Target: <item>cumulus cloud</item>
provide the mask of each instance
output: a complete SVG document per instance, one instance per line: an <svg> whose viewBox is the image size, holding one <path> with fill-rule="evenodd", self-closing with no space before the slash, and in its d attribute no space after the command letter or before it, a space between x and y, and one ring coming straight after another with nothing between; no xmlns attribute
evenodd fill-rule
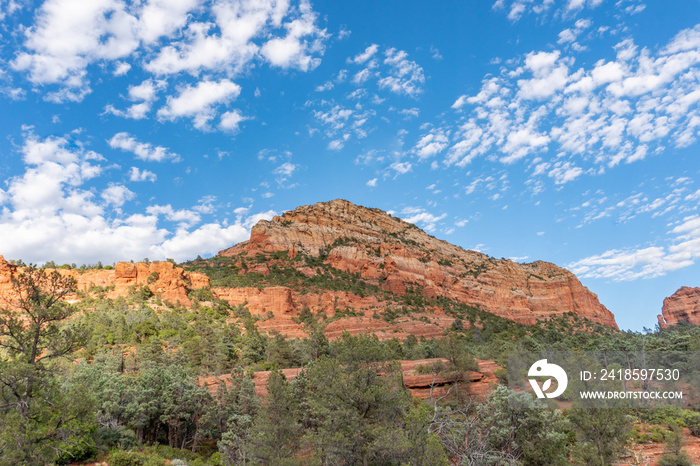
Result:
<svg viewBox="0 0 700 466"><path fill-rule="evenodd" d="M261 47L261 53L271 65L283 68L295 68L303 71L307 71L316 68L321 62L320 58L312 56L316 54L322 54L324 50L323 41L327 35L325 30L320 30L315 26L317 14L313 11L309 2L301 1L299 8L299 16L284 26L288 33L283 37L270 39Z"/></svg>
<svg viewBox="0 0 700 466"><path fill-rule="evenodd" d="M137 85L128 86L128 100L135 102L125 110L118 110L112 105L107 105L105 109L106 113L127 118L138 119L146 118L152 107L153 102L157 99L157 94L168 86L164 80L158 80L148 79Z"/></svg>
<svg viewBox="0 0 700 466"><path fill-rule="evenodd" d="M273 172L274 174L286 177L289 177L297 170L298 166L292 163L286 162L276 168Z"/></svg>
<svg viewBox="0 0 700 466"><path fill-rule="evenodd" d="M112 205L117 208L122 206L126 202L135 198L135 194L123 185L118 185L110 184L108 188L104 189L101 194L101 196L107 205Z"/></svg>
<svg viewBox="0 0 700 466"><path fill-rule="evenodd" d="M401 51L394 48L389 48L385 53L385 57L384 64L389 65L389 75L379 79L378 83L381 88L387 88L392 92L398 94L404 94L408 96L415 97L423 92L422 87L425 82L425 78L423 70L416 62L408 59L408 55L405 51Z"/></svg>
<svg viewBox="0 0 700 466"><path fill-rule="evenodd" d="M477 157L484 156L506 163L543 157L545 162L533 163L533 176L547 174L559 184L570 181L586 173L599 173L620 163L633 163L644 159L648 154L671 145L685 147L696 140L700 131L700 93L696 90L700 78L700 25L680 32L655 54L646 48L640 49L628 38L614 47L618 58L609 61L601 60L589 67L573 68L573 55L563 55L561 51L530 52L518 61L507 64L497 76L485 78L477 94L460 96L451 106L460 116L459 127L453 131L444 162L448 166L465 166ZM545 159L548 153L557 155L550 163ZM578 22L581 29L588 24ZM453 129L443 128L444 133Z"/></svg>
<svg viewBox="0 0 700 466"><path fill-rule="evenodd" d="M133 34L136 19L125 11L123 3L115 0L98 0L87 2L79 0L46 0L37 12L35 24L25 31L25 51L18 54L12 63L14 70L26 71L31 82L38 84L59 83L70 88L87 88L86 69L89 63L99 60L114 60L130 55L139 45Z"/></svg>
<svg viewBox="0 0 700 466"><path fill-rule="evenodd" d="M668 246L653 246L623 249L614 249L606 251L602 254L586 257L569 265L573 272L586 278L599 278L610 279L614 281L630 281L638 279L659 277L673 271L693 265L700 257L700 217L696 215L685 218L669 232Z"/></svg>
<svg viewBox="0 0 700 466"><path fill-rule="evenodd" d="M222 114L221 119L219 126L221 129L232 132L238 132L240 127L240 123L248 119L242 115L238 110L234 110Z"/></svg>
<svg viewBox="0 0 700 466"><path fill-rule="evenodd" d="M59 262L94 263L148 258L162 260L169 257L179 261L212 253L248 238L253 224L261 219L270 219L275 213L271 211L252 214L247 210L244 215L238 215L232 223L226 220L202 222L202 216L212 212L210 198L189 209L175 209L169 205L155 205L146 207L145 211L126 215L120 209L126 202L136 199L136 193L117 183L101 183L107 186L100 189L101 176L105 172L99 164L105 160L99 154L83 149L83 145L66 137L49 137L42 139L28 131L21 148L22 159L26 166L24 173L7 180L7 190L0 190L0 233L4 256L42 264L49 259ZM168 228L164 221L177 223L174 231ZM144 173L131 170L138 177ZM98 200L95 191L101 192Z"/></svg>
<svg viewBox="0 0 700 466"><path fill-rule="evenodd" d="M126 132L121 132L114 135L108 142L111 147L134 153L137 158L146 161L154 161L158 162L170 159L174 161L179 161L180 157L176 154L172 153L166 148L162 146L155 146L149 143L140 142L133 136Z"/></svg>
<svg viewBox="0 0 700 466"><path fill-rule="evenodd" d="M202 70L224 71L231 75L238 74L257 57L262 57L271 65L286 68L296 68L304 72L316 67L324 50L325 30L318 28L315 23L317 16L308 2L303 0L295 8L287 1L273 1L266 2L216 2L211 7L213 18L209 21L191 21L184 32L184 40L172 43L161 49L157 57L146 65L146 69L157 74L173 74L185 71L192 73ZM274 35L265 34L276 30Z"/></svg>
<svg viewBox="0 0 700 466"><path fill-rule="evenodd" d="M389 169L394 170L397 175L400 174L405 174L411 171L412 169L412 164L409 162L393 162L389 167Z"/></svg>
<svg viewBox="0 0 700 466"><path fill-rule="evenodd" d="M338 139L336 140L330 141L327 147L330 150L335 150L333 151L341 150L344 146L343 140L342 139Z"/></svg>
<svg viewBox="0 0 700 466"><path fill-rule="evenodd" d="M154 182L157 180L157 175L149 170L141 170L136 167L131 167L129 173L129 177L130 181L137 182L147 181Z"/></svg>
<svg viewBox="0 0 700 466"><path fill-rule="evenodd" d="M436 155L443 151L449 144L449 140L447 135L439 131L435 132L432 132L422 137L417 143L414 149L419 158L423 159L431 157Z"/></svg>
<svg viewBox="0 0 700 466"><path fill-rule="evenodd" d="M376 43L369 46L361 53L352 58L348 58L348 62L351 62L355 64L363 64L375 56L379 49L379 47Z"/></svg>
<svg viewBox="0 0 700 466"><path fill-rule="evenodd" d="M433 232L436 228L436 224L445 218L448 214L442 214L438 216L426 211L425 209L418 207L406 207L401 212L400 216L404 221L418 225L428 232Z"/></svg>
<svg viewBox="0 0 700 466"><path fill-rule="evenodd" d="M326 31L317 25L318 16L307 0L293 2L286 0L221 2L205 0L151 0L128 2L117 0L46 0L37 11L33 23L24 29L22 49L11 62L12 69L24 74L36 85L58 85L59 89L46 94L46 98L57 102L82 100L90 91L89 65L112 63L115 76L123 76L138 61L146 72L157 76L176 75L183 72L198 76L202 71L232 77L261 61L273 66L307 71L317 67L325 49ZM140 108L120 111L126 116L134 118ZM119 110L109 106L108 111L119 115Z"/></svg>
<svg viewBox="0 0 700 466"><path fill-rule="evenodd" d="M163 120L174 120L181 117L192 117L195 128L200 129L206 129L208 123L215 115L215 106L226 103L237 98L241 90L240 86L227 79L216 81L203 80L193 86L189 85L181 89L177 97L168 96L166 105L157 111L158 117Z"/></svg>

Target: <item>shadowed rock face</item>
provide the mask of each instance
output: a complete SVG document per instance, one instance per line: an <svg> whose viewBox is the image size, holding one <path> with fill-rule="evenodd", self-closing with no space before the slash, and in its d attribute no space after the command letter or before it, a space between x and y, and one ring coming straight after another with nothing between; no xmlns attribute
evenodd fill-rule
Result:
<svg viewBox="0 0 700 466"><path fill-rule="evenodd" d="M688 287L684 286L679 289L671 296L664 299L662 310L662 314L658 316L659 325L663 328L683 322L696 325L700 325L700 287Z"/></svg>
<svg viewBox="0 0 700 466"><path fill-rule="evenodd" d="M595 322L617 328L614 317L572 273L553 264L540 261L522 264L507 260L498 260L478 252L466 250L431 236L416 227L377 209L361 207L344 200L335 200L308 206L303 206L267 221L262 221L253 227L250 240L220 252L224 256L246 255L252 257L261 252L287 251L290 257L302 254L318 258L335 268L358 275L364 280L400 295L417 288L425 297L446 297L524 324L534 324L537 320L570 312ZM293 302L293 298L284 297L284 303Z"/></svg>

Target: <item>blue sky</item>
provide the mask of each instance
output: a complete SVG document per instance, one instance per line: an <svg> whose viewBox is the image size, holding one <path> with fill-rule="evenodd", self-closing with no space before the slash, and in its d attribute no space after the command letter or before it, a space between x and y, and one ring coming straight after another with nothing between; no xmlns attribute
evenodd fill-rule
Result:
<svg viewBox="0 0 700 466"><path fill-rule="evenodd" d="M84 263L173 258L179 261L212 254L247 238L251 227L259 220L302 205L339 198L389 211L454 244L522 262L544 259L573 270L615 315L621 328L653 327L664 299L682 285L699 286L700 237L698 140L700 123L700 3L629 0L521 0L429 2L401 1L307 2L276 0L51 0L39 2L0 0L0 255L32 262Z"/></svg>

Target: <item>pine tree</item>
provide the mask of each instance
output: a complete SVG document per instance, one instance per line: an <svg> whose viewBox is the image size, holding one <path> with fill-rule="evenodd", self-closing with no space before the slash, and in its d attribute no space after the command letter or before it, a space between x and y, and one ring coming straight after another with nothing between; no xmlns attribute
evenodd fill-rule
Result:
<svg viewBox="0 0 700 466"><path fill-rule="evenodd" d="M81 387L68 384L60 387L56 360L80 348L86 340L86 331L79 326L61 326L76 310L63 300L78 287L74 278L63 277L56 271L50 272L31 266L12 278L12 296L5 307L0 308L0 346L5 350L0 357L0 455L11 463L41 463L53 460L65 454L71 457L74 444L85 434L90 411L89 397L80 394Z"/></svg>

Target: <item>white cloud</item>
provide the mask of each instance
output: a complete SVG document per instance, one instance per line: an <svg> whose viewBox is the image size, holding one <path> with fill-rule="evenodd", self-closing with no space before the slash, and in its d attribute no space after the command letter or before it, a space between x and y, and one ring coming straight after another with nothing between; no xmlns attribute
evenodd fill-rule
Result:
<svg viewBox="0 0 700 466"><path fill-rule="evenodd" d="M661 246L609 250L601 254L584 258L569 265L573 272L586 278L604 278L616 281L629 281L644 278L652 278L665 275L673 271L693 265L700 257L700 218L696 215L686 218L669 232L669 245L665 247Z"/></svg>
<svg viewBox="0 0 700 466"><path fill-rule="evenodd" d="M406 52L391 48L383 50L378 44L372 44L359 54L345 59L350 69L341 69L337 75L315 89L319 92L334 89L345 97L341 103L333 98L313 99L306 102L305 106L312 108L313 117L325 126L325 135L329 140L328 147L332 150L338 150L353 136L362 139L375 131L379 120L384 123L390 123L390 119L381 112L386 109L379 107L386 99L386 94L395 94L405 97L416 98L422 93L425 80L423 69L415 61L410 60ZM417 117L421 111L416 107L398 109L392 106L389 110L398 113L407 119ZM312 135L319 129L310 127L308 134Z"/></svg>
<svg viewBox="0 0 700 466"><path fill-rule="evenodd" d="M4 205L0 212L0 233L4 256L42 264L46 261L88 263L139 260L145 257L160 260L170 257L179 261L214 253L237 242L247 239L253 224L263 218L268 219L274 215L273 211L238 215L233 223L225 221L201 223L201 216L211 211L210 199L204 198L193 208L176 210L169 205L148 207L145 212L125 215L120 208L127 201L136 199L135 194L122 185L112 184L99 190L99 177L103 172L100 166L92 164L105 160L97 154L83 149L80 141L72 141L65 137L51 137L40 139L32 133L27 133L21 150L26 167L24 174L7 179L7 191L0 191L0 201ZM172 231L160 225L160 217L178 224L176 230ZM95 189L100 193L101 203L95 197Z"/></svg>
<svg viewBox="0 0 700 466"><path fill-rule="evenodd" d="M380 47L376 44L372 44L366 48L363 52L357 55L351 59L348 59L348 61L356 64L363 64L373 57L378 51Z"/></svg>
<svg viewBox="0 0 700 466"><path fill-rule="evenodd" d="M183 228L179 229L169 238L155 245L149 248L156 257L170 257L179 261L193 258L199 255L212 255L225 248L246 240L250 238L250 229L258 222L262 220L271 220L277 212L271 211L261 212L245 217L239 215L234 224L230 225L226 223L207 223L194 230L190 230Z"/></svg>
<svg viewBox="0 0 700 466"><path fill-rule="evenodd" d="M387 88L392 92L398 94L404 94L411 97L415 97L424 91L422 87L425 81L423 69L415 62L408 59L408 54L404 51L400 51L394 48L386 49L384 64L390 65L389 75L379 79L378 83L381 88Z"/></svg>
<svg viewBox="0 0 700 466"><path fill-rule="evenodd" d="M150 0L143 5L139 14L138 35L145 44L152 44L162 37L170 37L178 30L185 26L188 20L188 13L199 5L200 0Z"/></svg>
<svg viewBox="0 0 700 466"><path fill-rule="evenodd" d="M354 84L361 85L368 81L373 75L373 71L369 68L365 68L357 72L353 77L352 81Z"/></svg>
<svg viewBox="0 0 700 466"><path fill-rule="evenodd" d="M133 136L126 132L121 132L114 135L108 142L111 147L134 153L139 159L147 161L155 161L159 162L168 159L175 161L179 161L180 157L176 154L170 152L167 148L160 146L154 146L149 143L143 143L136 140Z"/></svg>
<svg viewBox="0 0 700 466"><path fill-rule="evenodd" d="M549 53L547 52L533 52L528 54L525 59L525 65L532 73L533 78L525 80L518 80L519 94L523 99L543 99L551 96L556 92L564 88L568 81L568 68L566 64L558 60L560 55L558 51Z"/></svg>
<svg viewBox="0 0 700 466"><path fill-rule="evenodd" d="M292 67L304 71L315 68L320 62L318 55L322 55L327 34L315 25L317 15L306 0L302 0L297 7L292 7L288 1L271 0L264 2L215 2L211 8L215 21L190 22L184 32L185 41L175 41L160 50L158 56L146 65L146 69L157 74L173 74L185 71L195 74L201 70L223 71L232 76L239 73L257 57L261 57L274 66L285 68ZM270 34L274 31L284 35ZM260 46L262 37L266 41Z"/></svg>
<svg viewBox="0 0 700 466"><path fill-rule="evenodd" d="M575 179L583 174L583 170L579 167L573 165L569 162L557 162L552 170L547 174L555 179L555 184L564 184Z"/></svg>
<svg viewBox="0 0 700 466"><path fill-rule="evenodd" d="M377 178L373 178L373 179L367 181L366 184L369 187L376 187L378 179Z"/></svg>
<svg viewBox="0 0 700 466"><path fill-rule="evenodd" d="M287 178L293 175L294 172L298 169L298 165L293 164L288 162L286 162L276 168L273 172L275 174Z"/></svg>
<svg viewBox="0 0 700 466"><path fill-rule="evenodd" d="M130 181L135 182L139 182L146 181L155 182L157 179L157 175L149 170L141 170L136 167L131 167L129 173L129 177Z"/></svg>
<svg viewBox="0 0 700 466"><path fill-rule="evenodd" d="M117 208L122 206L126 202L135 198L135 194L123 185L118 185L110 184L108 188L104 189L101 194L101 196L107 205L112 205Z"/></svg>
<svg viewBox="0 0 700 466"><path fill-rule="evenodd" d="M174 120L180 117L192 117L194 126L199 129L205 129L208 123L215 115L214 106L226 103L237 98L241 90L240 86L227 79L223 79L217 82L205 80L198 83L194 86L188 86L181 89L177 97L168 97L166 106L158 110L157 114L160 119L167 120Z"/></svg>
<svg viewBox="0 0 700 466"><path fill-rule="evenodd" d="M233 77L255 65L255 61L265 61L274 66L308 71L319 65L328 34L316 25L318 15L307 0L293 2L286 0L244 1L148 0L127 3L121 0L46 0L37 12L33 24L25 29L23 47L11 63L13 69L27 74L30 81L37 85L57 84L60 90L47 93L45 98L58 102L82 100L90 91L88 73L89 65L111 63L115 76L123 76L138 61L147 72L157 75L175 75L184 71L197 77L202 71ZM138 109L121 112L128 116Z"/></svg>
<svg viewBox="0 0 700 466"><path fill-rule="evenodd" d="M198 212L188 209L181 209L177 210L173 209L171 205L167 204L168 205L155 205L149 206L146 210L147 213L156 216L163 215L168 221L177 222L179 223L179 228L189 228L201 221L201 217Z"/></svg>
<svg viewBox="0 0 700 466"><path fill-rule="evenodd" d="M585 10L594 9L604 2L601 0L568 0L565 2L558 2L554 0L496 0L491 7L495 10L502 10L507 13L507 18L512 22L518 22L523 16L532 14L544 17L551 16L556 19L568 19ZM620 13L634 14L645 9L642 0L614 1L611 6L617 9Z"/></svg>
<svg viewBox="0 0 700 466"><path fill-rule="evenodd" d="M122 76L127 74L131 68L131 64L124 62L119 61L115 62L115 68L113 72L114 76Z"/></svg>
<svg viewBox="0 0 700 466"><path fill-rule="evenodd" d="M458 129L443 126L443 131L452 131L450 144L446 151L445 164L463 167L482 155L508 164L534 156L544 160L532 165L534 176L547 174L560 184L587 173L600 173L623 162L632 163L645 159L650 153L663 153L668 146L688 147L700 136L700 92L696 89L700 76L700 26L680 32L656 53L636 47L630 39L623 40L615 47L617 58L611 61L601 60L590 66L573 69L574 55L563 55L561 51L534 51L516 60L506 62L497 76L486 76L479 92L472 96L462 95L454 101L452 107L460 117ZM585 20L578 20L575 27L582 30L591 25Z"/></svg>
<svg viewBox="0 0 700 466"><path fill-rule="evenodd" d="M342 139L335 139L337 140L330 141L327 147L329 150L333 150L335 151L340 150L344 147L344 143Z"/></svg>
<svg viewBox="0 0 700 466"><path fill-rule="evenodd" d="M107 113L122 117L136 119L144 119L150 111L153 103L157 98L158 92L166 88L168 84L163 80L159 80L147 79L140 84L135 86L133 85L128 87L128 99L137 103L133 104L124 111L116 109L113 105L108 105L104 108Z"/></svg>
<svg viewBox="0 0 700 466"><path fill-rule="evenodd" d="M449 140L447 135L439 131L435 132L432 132L422 137L417 143L415 147L415 151L420 159L428 158L436 155L443 151L449 145Z"/></svg>
<svg viewBox="0 0 700 466"><path fill-rule="evenodd" d="M444 214L437 216L428 212L421 208L417 207L405 207L401 213L401 217L404 221L415 224L420 224L425 231L431 232L435 231L437 223L445 218L448 214Z"/></svg>
<svg viewBox="0 0 700 466"><path fill-rule="evenodd" d="M133 35L136 19L124 10L124 3L114 0L94 0L87 2L80 0L46 0L37 12L34 25L26 30L24 45L27 51L19 53L12 63L14 69L27 72L31 81L36 84L59 83L69 88L86 90L88 85L86 81L86 67L92 62L99 60L115 60L129 55L139 46ZM81 94L66 93L64 97L76 96Z"/></svg>
<svg viewBox="0 0 700 466"><path fill-rule="evenodd" d="M318 15L312 9L309 1L301 0L299 7L299 15L285 26L287 33L286 37L272 39L265 43L261 50L262 55L273 65L285 68L296 68L302 71L312 70L320 64L321 59L312 54L323 54L324 50L323 40L327 37L326 31L318 29L315 24Z"/></svg>
<svg viewBox="0 0 700 466"><path fill-rule="evenodd" d="M398 174L405 174L411 171L412 169L412 164L409 162L394 162L388 167L393 170Z"/></svg>
<svg viewBox="0 0 700 466"><path fill-rule="evenodd" d="M219 126L220 128L234 133L239 131L240 123L248 119L242 115L238 110L234 110L229 112L222 113L221 120Z"/></svg>
<svg viewBox="0 0 700 466"><path fill-rule="evenodd" d="M403 109L398 112L403 115L404 115L406 119L415 118L419 116L420 112L419 108L415 107L404 109Z"/></svg>

